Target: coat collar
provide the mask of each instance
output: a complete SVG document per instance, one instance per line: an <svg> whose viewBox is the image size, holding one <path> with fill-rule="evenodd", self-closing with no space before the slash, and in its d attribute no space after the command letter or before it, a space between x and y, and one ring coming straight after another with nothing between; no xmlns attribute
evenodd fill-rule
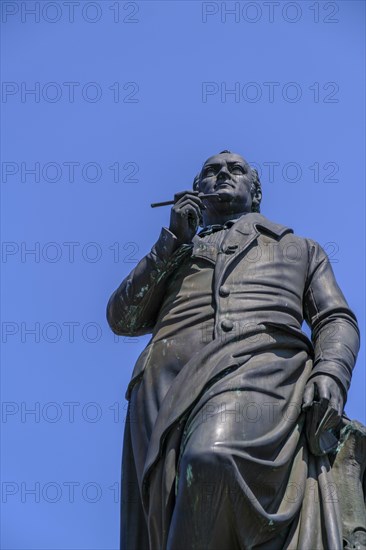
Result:
<svg viewBox="0 0 366 550"><path fill-rule="evenodd" d="M288 227L271 221L261 214L257 213L249 213L240 217L234 224L232 228L241 233L245 235L252 233L254 229L258 230L260 232L269 233L276 238L281 237L287 233L293 233L292 229Z"/></svg>

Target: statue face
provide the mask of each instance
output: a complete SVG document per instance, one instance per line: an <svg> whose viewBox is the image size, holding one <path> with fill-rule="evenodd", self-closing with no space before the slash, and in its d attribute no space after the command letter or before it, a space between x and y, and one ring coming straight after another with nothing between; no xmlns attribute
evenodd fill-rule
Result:
<svg viewBox="0 0 366 550"><path fill-rule="evenodd" d="M207 160L204 165L201 172L201 179L199 185L199 191L206 194L217 193L220 197L220 201L214 203L216 210L220 209L220 204L225 211L229 207L232 212L250 212L252 203L251 184L252 186L252 174L251 169L247 162L239 155L232 153L223 153L212 157Z"/></svg>

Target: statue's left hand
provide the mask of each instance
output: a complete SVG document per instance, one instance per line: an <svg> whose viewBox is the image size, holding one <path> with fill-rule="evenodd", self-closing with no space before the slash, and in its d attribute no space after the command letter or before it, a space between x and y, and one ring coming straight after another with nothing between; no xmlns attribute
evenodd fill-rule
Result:
<svg viewBox="0 0 366 550"><path fill-rule="evenodd" d="M315 401L320 404L323 416L325 414L329 406L335 411L330 424L326 425L328 429L337 426L342 416L344 404L344 396L340 386L333 377L325 375L317 375L309 380L305 387L302 407L305 411L310 409Z"/></svg>

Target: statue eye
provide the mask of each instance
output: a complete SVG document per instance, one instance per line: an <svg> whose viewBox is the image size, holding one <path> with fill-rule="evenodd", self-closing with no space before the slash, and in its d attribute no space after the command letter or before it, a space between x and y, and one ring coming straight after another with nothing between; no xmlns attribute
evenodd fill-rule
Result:
<svg viewBox="0 0 366 550"><path fill-rule="evenodd" d="M239 165L236 165L232 167L231 172L235 174L241 174L245 173L245 171L243 167Z"/></svg>
<svg viewBox="0 0 366 550"><path fill-rule="evenodd" d="M210 167L210 168L205 169L204 174L204 176L209 177L215 175L215 171L214 168Z"/></svg>

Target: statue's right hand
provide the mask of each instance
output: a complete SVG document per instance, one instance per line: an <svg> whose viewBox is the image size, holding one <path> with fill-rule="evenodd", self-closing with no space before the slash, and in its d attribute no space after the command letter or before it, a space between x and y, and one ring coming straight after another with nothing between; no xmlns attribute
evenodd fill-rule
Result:
<svg viewBox="0 0 366 550"><path fill-rule="evenodd" d="M199 225L200 225L202 218L201 212L204 207L202 201L198 196L198 192L192 191L192 190L179 193L174 196L175 203L171 211L169 230L177 237L179 245L190 243L196 232Z"/></svg>

